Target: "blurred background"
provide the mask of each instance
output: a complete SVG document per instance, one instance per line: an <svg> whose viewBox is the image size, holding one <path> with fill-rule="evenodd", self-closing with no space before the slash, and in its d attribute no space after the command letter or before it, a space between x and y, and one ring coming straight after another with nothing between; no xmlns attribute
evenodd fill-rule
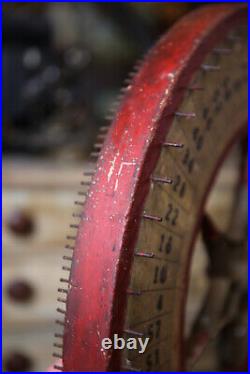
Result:
<svg viewBox="0 0 250 374"><path fill-rule="evenodd" d="M73 209L73 204L83 171L88 162L87 158L99 127L105 124L105 116L110 105L114 100L124 80L138 58L144 54L164 31L168 29L176 20L200 4L188 3L40 3L12 4L3 5L3 222L3 355L4 371L43 371L52 361L51 353L55 328L57 288L61 274L61 256Z"/></svg>

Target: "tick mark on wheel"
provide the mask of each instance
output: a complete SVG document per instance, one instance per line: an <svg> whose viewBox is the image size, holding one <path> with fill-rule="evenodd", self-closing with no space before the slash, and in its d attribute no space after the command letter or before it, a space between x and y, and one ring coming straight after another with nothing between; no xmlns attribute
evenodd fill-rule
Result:
<svg viewBox="0 0 250 374"><path fill-rule="evenodd" d="M152 258L155 256L154 253L137 252L135 252L135 256L141 257Z"/></svg>
<svg viewBox="0 0 250 374"><path fill-rule="evenodd" d="M167 147L182 148L184 147L184 144L180 143L166 142L162 144L164 145L162 146Z"/></svg>
<svg viewBox="0 0 250 374"><path fill-rule="evenodd" d="M155 221L162 222L162 217L155 216L147 214L144 213L142 217L145 219L151 220Z"/></svg>
<svg viewBox="0 0 250 374"><path fill-rule="evenodd" d="M164 184L172 184L173 182L174 181L170 178L166 178L154 176L151 178L153 182L163 183Z"/></svg>

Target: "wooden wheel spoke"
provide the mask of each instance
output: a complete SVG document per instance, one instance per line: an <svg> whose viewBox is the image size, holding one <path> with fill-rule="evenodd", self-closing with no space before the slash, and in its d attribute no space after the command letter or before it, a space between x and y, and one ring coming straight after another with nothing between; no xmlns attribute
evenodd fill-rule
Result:
<svg viewBox="0 0 250 374"><path fill-rule="evenodd" d="M246 244L245 240L234 240L224 233L220 232L216 227L208 215L204 215L201 228L202 232L202 235L209 259L209 264L208 273L210 277L217 277L228 278L233 281L237 281L242 278L242 269L246 270L243 265L247 263L247 255Z"/></svg>
<svg viewBox="0 0 250 374"><path fill-rule="evenodd" d="M209 217L205 214L202 224L202 234L209 259L209 266L208 270L209 280L209 286L201 307L199 312L193 325L191 333L187 343L187 367L191 369L198 363L205 352L208 346L218 338L224 340L226 335L234 339L234 334L231 329L235 330L237 323L240 327L242 322L238 323L239 317L244 311L242 299L247 287L247 271L243 265L247 263L246 258L247 251L244 241L236 241L231 239L225 234L219 231ZM218 349L219 361L223 361L224 352Z"/></svg>
<svg viewBox="0 0 250 374"><path fill-rule="evenodd" d="M222 324L223 315L223 311L230 285L228 280L224 278L212 278L210 282L209 288L206 295L200 310L193 325L191 333L187 343L187 355L188 367L189 365L193 366L199 360L206 348L210 343L217 335L219 331L218 329Z"/></svg>

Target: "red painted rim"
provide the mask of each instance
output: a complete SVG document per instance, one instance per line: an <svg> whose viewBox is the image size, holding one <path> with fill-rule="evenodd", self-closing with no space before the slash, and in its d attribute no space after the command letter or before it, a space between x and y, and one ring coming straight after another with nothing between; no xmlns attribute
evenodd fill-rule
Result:
<svg viewBox="0 0 250 374"><path fill-rule="evenodd" d="M63 357L64 371L114 371L120 369L120 351L102 352L100 348L102 338L111 336L115 333L122 334L124 323L127 296L126 292L129 284L131 264L144 202L148 192L150 177L160 154L161 145L172 123L172 115L179 106L183 97L183 87L187 87L193 73L200 65L206 55L231 26L241 22L246 15L244 6L227 4L205 7L184 17L168 34L164 35L148 55L128 92L112 125L98 162L97 168L85 207L84 214L77 236L70 279L70 290L68 296L65 323Z"/></svg>

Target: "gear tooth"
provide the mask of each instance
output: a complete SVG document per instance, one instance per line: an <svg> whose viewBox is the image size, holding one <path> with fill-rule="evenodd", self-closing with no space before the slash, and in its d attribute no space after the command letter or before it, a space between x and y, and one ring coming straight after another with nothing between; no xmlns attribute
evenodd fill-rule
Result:
<svg viewBox="0 0 250 374"><path fill-rule="evenodd" d="M127 81L130 82L131 82L131 81L134 77L136 74L135 70L134 69L128 73L128 76Z"/></svg>
<svg viewBox="0 0 250 374"><path fill-rule="evenodd" d="M61 366L56 364L53 366L56 371L63 371L63 366Z"/></svg>
<svg viewBox="0 0 250 374"><path fill-rule="evenodd" d="M58 290L58 293L64 293L68 294L68 290L63 288L58 288L57 292Z"/></svg>
<svg viewBox="0 0 250 374"><path fill-rule="evenodd" d="M63 260L72 261L73 258L70 256L65 256L67 255L63 256Z"/></svg>
<svg viewBox="0 0 250 374"><path fill-rule="evenodd" d="M62 354L55 352L51 355L56 358L61 358L62 360L62 357L63 359Z"/></svg>
<svg viewBox="0 0 250 374"><path fill-rule="evenodd" d="M74 247L68 244L66 246L65 244L65 249L75 250L74 249Z"/></svg>
<svg viewBox="0 0 250 374"><path fill-rule="evenodd" d="M82 213L79 213L73 212L72 215L73 218L82 218Z"/></svg>
<svg viewBox="0 0 250 374"><path fill-rule="evenodd" d="M65 315L66 313L66 311L65 310L58 307L56 310L57 312Z"/></svg>
<svg viewBox="0 0 250 374"><path fill-rule="evenodd" d="M123 98L126 93L128 88L126 87L128 86L121 88L121 90L120 90L123 96Z"/></svg>
<svg viewBox="0 0 250 374"><path fill-rule="evenodd" d="M66 303L67 300L63 298L59 297L58 299L57 297L57 301L62 303Z"/></svg>
<svg viewBox="0 0 250 374"><path fill-rule="evenodd" d="M64 321L56 319L55 322L57 324L64 327L65 325L65 321L63 320Z"/></svg>
<svg viewBox="0 0 250 374"><path fill-rule="evenodd" d="M97 136L97 138L103 140L104 141L105 140L107 135L105 134L99 133Z"/></svg>
<svg viewBox="0 0 250 374"><path fill-rule="evenodd" d="M91 152L90 157L96 159L99 157L99 152Z"/></svg>
<svg viewBox="0 0 250 374"><path fill-rule="evenodd" d="M53 342L53 346L57 348L62 349L63 347L62 343L59 343L55 342L54 344Z"/></svg>
<svg viewBox="0 0 250 374"><path fill-rule="evenodd" d="M60 282L65 283L69 283L69 280L64 278L60 278Z"/></svg>
<svg viewBox="0 0 250 374"><path fill-rule="evenodd" d="M116 98L115 102L118 103L120 103L121 99L122 101L123 95L121 92L121 90L116 97Z"/></svg>
<svg viewBox="0 0 250 374"><path fill-rule="evenodd" d="M85 181L81 181L80 184L83 186L89 187L90 186L92 182L90 181L83 180Z"/></svg>
<svg viewBox="0 0 250 374"><path fill-rule="evenodd" d="M77 194L81 196L85 196L86 197L87 196L87 192L85 191L78 191Z"/></svg>
<svg viewBox="0 0 250 374"><path fill-rule="evenodd" d="M69 235L65 238L68 240L72 240L75 241L76 240L76 236Z"/></svg>
<svg viewBox="0 0 250 374"><path fill-rule="evenodd" d="M103 132L107 132L109 130L109 126L101 126L99 129L99 131L103 133Z"/></svg>
<svg viewBox="0 0 250 374"><path fill-rule="evenodd" d="M126 86L130 86L131 84L131 79L132 78L128 77L124 80L124 82Z"/></svg>
<svg viewBox="0 0 250 374"><path fill-rule="evenodd" d="M92 177L95 173L95 170L87 170L89 171L84 171L83 174L84 175L88 177Z"/></svg>
<svg viewBox="0 0 250 374"><path fill-rule="evenodd" d="M95 149L99 149L100 151L101 147L102 149L103 143L95 143L94 146Z"/></svg>
<svg viewBox="0 0 250 374"><path fill-rule="evenodd" d="M113 114L112 113L108 113L110 114L105 115L105 120L109 122L112 122L114 118Z"/></svg>
<svg viewBox="0 0 250 374"><path fill-rule="evenodd" d="M74 204L77 205L84 206L84 202L82 201L74 201Z"/></svg>
<svg viewBox="0 0 250 374"><path fill-rule="evenodd" d="M62 270L66 271L70 271L71 269L71 268L67 266L63 266L62 269Z"/></svg>

